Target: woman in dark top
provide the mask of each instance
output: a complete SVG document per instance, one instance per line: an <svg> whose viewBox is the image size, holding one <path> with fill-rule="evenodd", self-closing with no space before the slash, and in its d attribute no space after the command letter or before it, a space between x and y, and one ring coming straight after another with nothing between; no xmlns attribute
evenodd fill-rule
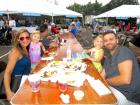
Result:
<svg viewBox="0 0 140 105"><path fill-rule="evenodd" d="M21 29L17 34L16 38L15 39L14 46L11 50L8 57L8 62L5 72L4 77L4 81L5 89L8 101L9 100L11 100L12 96L13 98L14 93L12 89L11 88L12 78L15 78L16 76L23 75L28 75L30 73L31 67L31 63L30 63L28 50L30 42L30 35L28 31L24 29Z"/></svg>

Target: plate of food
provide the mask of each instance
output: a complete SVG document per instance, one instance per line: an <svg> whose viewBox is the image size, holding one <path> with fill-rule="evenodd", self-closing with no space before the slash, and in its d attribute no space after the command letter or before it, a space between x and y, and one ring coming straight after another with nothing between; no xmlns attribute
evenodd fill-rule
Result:
<svg viewBox="0 0 140 105"><path fill-rule="evenodd" d="M57 68L63 66L62 61L53 61L47 64L49 65L46 66L51 67L56 67Z"/></svg>
<svg viewBox="0 0 140 105"><path fill-rule="evenodd" d="M67 79L67 84L71 86L75 86L80 87L82 84L83 86L83 83L85 79L84 77L85 77L83 73L78 71L66 71L64 72Z"/></svg>
<svg viewBox="0 0 140 105"><path fill-rule="evenodd" d="M68 65L64 65L64 69L67 70L81 71L85 71L87 67L88 66L84 63L80 62L74 62L70 63L66 64Z"/></svg>
<svg viewBox="0 0 140 105"><path fill-rule="evenodd" d="M40 75L42 81L47 81L52 79L56 79L57 81L57 77L59 74L60 69L59 71L58 68L54 68L47 67L43 68L38 74Z"/></svg>
<svg viewBox="0 0 140 105"><path fill-rule="evenodd" d="M57 56L57 52L50 52L48 55L52 57L53 57Z"/></svg>

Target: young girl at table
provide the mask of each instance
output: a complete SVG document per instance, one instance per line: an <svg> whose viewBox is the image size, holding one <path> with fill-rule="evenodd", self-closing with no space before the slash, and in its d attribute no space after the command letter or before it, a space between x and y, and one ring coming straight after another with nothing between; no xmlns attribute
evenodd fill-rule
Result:
<svg viewBox="0 0 140 105"><path fill-rule="evenodd" d="M101 72L103 68L102 67L101 62L103 58L104 54L103 45L103 36L101 35L99 35L94 39L93 40L94 47L88 50L87 49L87 53L91 54L90 55L90 59L88 56L88 60L89 58L92 62L93 60L93 63L95 67L98 71L99 72Z"/></svg>
<svg viewBox="0 0 140 105"><path fill-rule="evenodd" d="M31 41L30 45L29 52L31 63L31 67L33 68L40 62L41 58L41 48L43 52L46 53L48 52L46 51L44 46L43 45L41 41L40 43L40 32L38 31L36 31L32 33L31 36Z"/></svg>

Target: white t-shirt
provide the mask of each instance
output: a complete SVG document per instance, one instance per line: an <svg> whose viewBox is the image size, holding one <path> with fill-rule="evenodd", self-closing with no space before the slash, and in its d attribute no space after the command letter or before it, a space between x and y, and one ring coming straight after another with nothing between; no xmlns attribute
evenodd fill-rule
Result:
<svg viewBox="0 0 140 105"><path fill-rule="evenodd" d="M4 26L4 21L2 20L0 20L0 27Z"/></svg>
<svg viewBox="0 0 140 105"><path fill-rule="evenodd" d="M16 27L16 23L15 20L10 20L9 22L9 26L12 27Z"/></svg>

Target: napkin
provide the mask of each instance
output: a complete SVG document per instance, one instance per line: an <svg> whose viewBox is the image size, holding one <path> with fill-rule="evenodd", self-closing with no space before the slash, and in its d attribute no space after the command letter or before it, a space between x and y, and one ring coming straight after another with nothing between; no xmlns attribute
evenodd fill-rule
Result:
<svg viewBox="0 0 140 105"><path fill-rule="evenodd" d="M99 80L95 80L90 78L89 80L89 78L87 79L91 86L96 92L98 95L102 96L103 95L110 94L112 92Z"/></svg>
<svg viewBox="0 0 140 105"><path fill-rule="evenodd" d="M94 77L89 76L91 75L85 74L84 77L85 78L87 79L89 83L90 83L90 82L95 80Z"/></svg>
<svg viewBox="0 0 140 105"><path fill-rule="evenodd" d="M66 104L70 103L69 98L70 100L70 96L67 94L64 95L63 92L60 96L60 97L65 104Z"/></svg>
<svg viewBox="0 0 140 105"><path fill-rule="evenodd" d="M68 85L79 87L82 86L85 80L85 76L84 75L86 74L79 72L70 72L70 73L67 77Z"/></svg>

